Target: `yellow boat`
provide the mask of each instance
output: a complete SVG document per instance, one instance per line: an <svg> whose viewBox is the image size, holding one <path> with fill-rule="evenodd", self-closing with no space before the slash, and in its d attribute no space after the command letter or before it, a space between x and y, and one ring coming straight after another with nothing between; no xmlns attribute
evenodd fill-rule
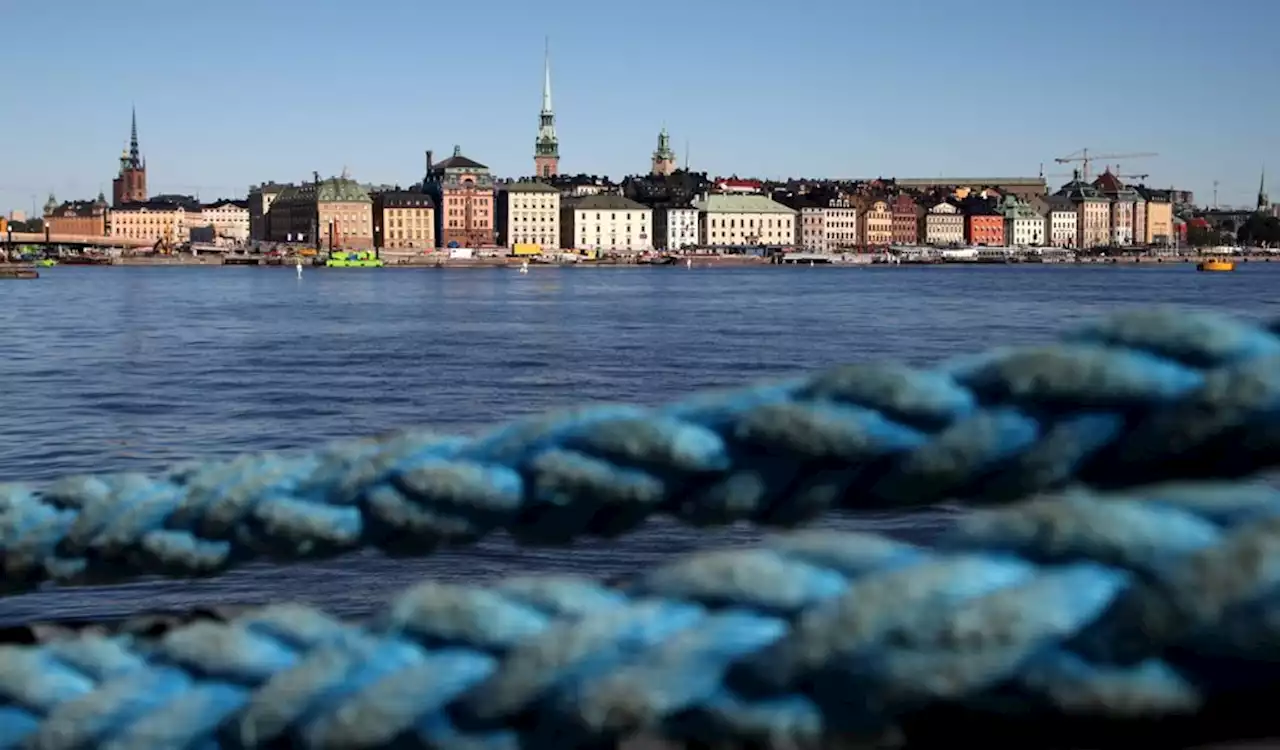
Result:
<svg viewBox="0 0 1280 750"><path fill-rule="evenodd" d="M1196 267L1197 271L1206 272L1227 272L1235 270L1235 262L1231 260L1222 258L1214 258L1212 259L1207 259L1198 263Z"/></svg>

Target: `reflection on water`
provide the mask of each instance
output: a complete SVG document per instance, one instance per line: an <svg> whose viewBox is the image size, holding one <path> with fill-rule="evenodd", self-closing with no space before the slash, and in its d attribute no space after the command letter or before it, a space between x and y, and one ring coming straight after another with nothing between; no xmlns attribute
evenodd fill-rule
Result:
<svg viewBox="0 0 1280 750"><path fill-rule="evenodd" d="M997 344L1037 341L1072 323L1122 307L1162 303L1221 308L1248 315L1274 316L1277 266L1252 264L1231 275L1197 274L1189 267L1071 268L1040 267L883 269L752 268L689 272L681 268L531 268L529 275L503 269L370 272L308 271L300 281L291 269L215 268L50 268L37 283L6 285L0 312L0 404L0 480L40 480L74 472L128 469L152 470L175 461L255 450L312 446L337 437L374 434L410 424L456 432L582 401L661 402L692 391L837 363L886 357L920 363ZM216 579L52 592L0 600L0 620L107 613L148 606L303 597L342 611L357 612L422 575L473 578L548 569L612 575L703 543L741 543L756 537L746 530L707 536L659 524L633 539L578 545L568 550L515 550L502 539L432 560L390 561L368 553L320 565L252 568ZM873 528L923 538L945 521L945 513L829 519L843 528Z"/></svg>

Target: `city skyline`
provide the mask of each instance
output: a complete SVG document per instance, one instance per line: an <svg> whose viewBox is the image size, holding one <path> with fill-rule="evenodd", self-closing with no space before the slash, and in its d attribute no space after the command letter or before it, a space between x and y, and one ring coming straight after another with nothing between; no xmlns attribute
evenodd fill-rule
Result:
<svg viewBox="0 0 1280 750"><path fill-rule="evenodd" d="M16 37L0 56L25 73L32 59L46 60L23 81L48 96L38 105L7 99L20 108L0 189L0 209L30 211L52 192L62 199L86 199L108 192L135 105L151 193L197 193L204 199L243 196L251 183L349 171L363 182L407 185L420 180L423 149L446 153L456 144L506 178L530 175L544 89L546 40L550 38L560 172L621 176L646 173L664 124L683 167L687 143L693 170L763 178L830 177L1035 176L1042 163L1051 186L1067 181L1071 166L1052 161L1086 147L1095 152L1157 152L1160 156L1120 164L1124 173L1150 173L1147 185L1194 190L1200 203L1210 203L1216 179L1219 203L1249 205L1261 168L1280 163L1273 126L1280 118L1278 104L1232 93L1230 107L1193 106L1197 98L1220 94L1223 81L1274 80L1279 64L1262 37L1277 9L1229 0L1214 7L1227 18L1245 18L1228 42L1213 42L1189 21L1190 2L1076 3L1065 20L1046 8L1020 9L1017 19L990 15L932 18L941 5L921 0L884 9L819 2L811 43L785 41L771 54L742 35L787 25L763 3L723 3L684 6L658 1L647 14L682 19L661 33L626 24L623 11L571 3L538 13L498 0L498 9L446 8L430 14L403 0L388 0L385 45L333 44L364 21L324 3L299 16L293 0L266 7L230 0L211 18L142 0L127 12L87 5L68 21L40 2L19 2L7 12L12 28L40 29L58 20L60 56L41 56L39 34ZM430 28L434 44L483 23L486 44L445 55L474 58L468 66L445 65L425 78L406 63L423 59L407 31ZM127 25L151 40L146 66L110 44ZM198 22L209 37L239 40L233 57L223 45L190 45L177 32ZM840 27L863 29L844 48L828 49ZM1098 40L1082 50L1079 44L1061 42L1075 30ZM937 46L949 32L967 48ZM293 31L306 40L298 46L279 46ZM310 68L294 58L318 55Z"/></svg>

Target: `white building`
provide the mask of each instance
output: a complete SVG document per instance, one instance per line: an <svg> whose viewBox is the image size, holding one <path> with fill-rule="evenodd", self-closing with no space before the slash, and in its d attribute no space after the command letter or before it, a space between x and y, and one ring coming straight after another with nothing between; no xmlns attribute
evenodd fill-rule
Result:
<svg viewBox="0 0 1280 750"><path fill-rule="evenodd" d="M601 194L565 200L561 209L561 246L565 248L625 253L637 253L651 250L653 246L652 226L653 210L645 206L622 196Z"/></svg>
<svg viewBox="0 0 1280 750"><path fill-rule="evenodd" d="M794 246L796 238L797 211L762 195L754 194L712 194L703 196L693 203L699 212L699 240L701 245L709 247L774 246Z"/></svg>
<svg viewBox="0 0 1280 750"><path fill-rule="evenodd" d="M1045 244L1045 217L1031 205L1011 194L1005 197L999 209L1004 218L1004 244L1013 247L1039 247Z"/></svg>
<svg viewBox="0 0 1280 750"><path fill-rule="evenodd" d="M546 253L559 249L561 236L560 225L561 194L558 189L542 182L529 181L509 184L500 189L497 194L497 220L499 243L509 248L517 244L538 244Z"/></svg>
<svg viewBox="0 0 1280 750"><path fill-rule="evenodd" d="M1045 219L1033 210L1024 213L1020 212L1016 214L1005 217L1005 244L1014 247L1038 247L1044 245L1045 231Z"/></svg>
<svg viewBox="0 0 1280 750"><path fill-rule="evenodd" d="M832 199L824 203L817 201L799 204L799 245L803 250L817 252L839 252L859 245L857 208L846 200Z"/></svg>
<svg viewBox="0 0 1280 750"><path fill-rule="evenodd" d="M250 213L247 201L221 200L201 206L199 222L201 226L213 228L215 237L227 239L239 243L247 241L250 235Z"/></svg>
<svg viewBox="0 0 1280 750"><path fill-rule="evenodd" d="M699 212L696 208L685 206L654 210L654 233L656 246L662 249L677 250L698 245Z"/></svg>
<svg viewBox="0 0 1280 750"><path fill-rule="evenodd" d="M925 244L933 246L965 245L965 226L964 217L958 207L948 202L943 201L935 205L928 210L924 218L924 229L922 233Z"/></svg>
<svg viewBox="0 0 1280 750"><path fill-rule="evenodd" d="M1049 200L1049 209L1046 219L1048 244L1054 247L1063 248L1075 248L1077 244L1078 231L1077 224L1078 215L1074 206L1070 201L1052 196Z"/></svg>

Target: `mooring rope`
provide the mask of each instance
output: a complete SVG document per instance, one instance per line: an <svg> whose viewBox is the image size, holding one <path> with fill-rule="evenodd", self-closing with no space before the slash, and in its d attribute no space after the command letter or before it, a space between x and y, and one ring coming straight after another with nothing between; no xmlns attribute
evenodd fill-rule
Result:
<svg viewBox="0 0 1280 750"><path fill-rule="evenodd" d="M267 608L226 623L188 625L153 643L105 637L0 650L0 748L404 747L533 750L607 747L639 731L700 741L810 741L825 737L910 738L929 711L945 705L995 720L1036 714L1078 718L1150 719L1194 715L1215 695L1257 692L1280 682L1280 588L1280 494L1267 486L1156 487L1111 497L1076 491L973 516L931 550L863 533L795 532L755 548L707 552L658 567L619 591L586 579L530 577L482 587L427 583L407 591L365 626L343 623L298 605Z"/></svg>
<svg viewBox="0 0 1280 750"><path fill-rule="evenodd" d="M603 749L640 731L692 742L772 742L850 736L881 745L949 727L1034 721L1042 727L1202 717L1229 703L1237 717L1268 723L1280 689L1280 495L1240 477L1276 465L1280 445L1280 339L1273 330L1210 314L1156 311L1117 316L1046 347L1009 348L926 371L866 364L653 409L597 407L526 421L472 439L407 433L299 454L265 454L175 469L160 475L120 474L62 480L46 488L0 487L0 566L11 593L46 583L113 581L140 574L203 575L255 558L312 559L370 545L396 554L422 554L503 529L532 544L623 533L656 513L695 523L795 524L830 509L903 508L955 498L986 505L930 550L870 535L806 532L782 536L754 549L709 552L662 566L618 589L580 578L518 579L491 586L420 585L365 625L343 623L301 606L270 607L227 623L184 626L160 639L85 637L57 643L0 648L0 748L343 748L414 747L477 750Z"/></svg>
<svg viewBox="0 0 1280 750"><path fill-rule="evenodd" d="M525 543L561 544L585 535L621 535L657 513L704 526L743 520L789 526L833 509L906 508L957 498L979 504L1005 502L1076 483L1109 490L1169 479L1237 476L1275 464L1280 456L1280 338L1272 331L1219 315L1160 310L1122 315L1076 332L1053 346L1009 348L923 370L881 365L858 365L690 400L659 409L602 406L526 420L472 439L413 432L331 445L313 452L257 454L176 468L158 475L130 473L64 479L46 488L0 485L0 567L8 593L47 583L110 582L142 574L206 576L253 559L291 560L326 557L371 546L392 554L426 554L442 545L470 542L503 528Z"/></svg>

